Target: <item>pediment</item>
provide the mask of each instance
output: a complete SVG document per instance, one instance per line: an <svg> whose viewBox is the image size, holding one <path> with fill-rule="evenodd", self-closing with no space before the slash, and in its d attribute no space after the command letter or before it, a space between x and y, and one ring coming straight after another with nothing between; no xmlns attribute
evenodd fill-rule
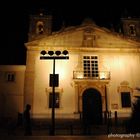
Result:
<svg viewBox="0 0 140 140"><path fill-rule="evenodd" d="M52 47L50 46L57 47L70 47L70 48L74 47L78 47L83 48L81 47L98 48L123 48L128 47L126 48L133 47L138 47L140 46L140 42L137 42L117 33L113 32L110 30L109 29L97 26L93 21L93 23L87 20L89 22L86 22L78 26L73 26L65 28L63 28L57 32L53 32L51 35L47 36L44 35L40 37L33 41L26 43L27 48L32 46L45 47Z"/></svg>

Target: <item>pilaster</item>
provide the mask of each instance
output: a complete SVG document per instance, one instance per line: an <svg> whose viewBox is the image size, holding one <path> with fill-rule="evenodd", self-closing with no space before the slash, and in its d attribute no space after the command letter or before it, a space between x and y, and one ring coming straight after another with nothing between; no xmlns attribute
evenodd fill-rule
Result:
<svg viewBox="0 0 140 140"><path fill-rule="evenodd" d="M30 104L32 107L32 111L33 109L33 104L34 90L34 86L35 70L35 55L36 53L34 51L28 50L27 53L26 69L25 75L25 79L24 94L24 107L26 104Z"/></svg>

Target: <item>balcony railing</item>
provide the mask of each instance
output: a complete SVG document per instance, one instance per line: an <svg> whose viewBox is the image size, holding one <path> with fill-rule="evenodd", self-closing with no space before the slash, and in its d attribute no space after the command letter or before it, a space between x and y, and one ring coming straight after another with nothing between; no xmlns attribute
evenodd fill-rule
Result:
<svg viewBox="0 0 140 140"><path fill-rule="evenodd" d="M89 72L81 71L73 71L73 79L86 79L101 80L109 80L110 78L110 72L108 71L97 71L94 73L95 72L91 72L87 71Z"/></svg>

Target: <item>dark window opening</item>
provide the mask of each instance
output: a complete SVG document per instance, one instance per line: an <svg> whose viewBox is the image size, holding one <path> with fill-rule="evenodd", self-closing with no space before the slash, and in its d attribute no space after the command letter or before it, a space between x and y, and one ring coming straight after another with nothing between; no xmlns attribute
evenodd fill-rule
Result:
<svg viewBox="0 0 140 140"><path fill-rule="evenodd" d="M39 34L43 34L44 31L43 26L44 25L40 25L38 26Z"/></svg>
<svg viewBox="0 0 140 140"><path fill-rule="evenodd" d="M15 73L11 72L7 73L6 74L6 81L9 82L14 82L15 80Z"/></svg>
<svg viewBox="0 0 140 140"><path fill-rule="evenodd" d="M131 107L131 99L130 92L121 92L121 97L122 107Z"/></svg>
<svg viewBox="0 0 140 140"><path fill-rule="evenodd" d="M55 102L54 107L56 108L60 108L60 95L57 91L55 94ZM53 98L53 93L50 93L49 96L49 108L52 108L53 106L53 100L52 102Z"/></svg>
<svg viewBox="0 0 140 140"><path fill-rule="evenodd" d="M131 36L136 36L136 30L135 25L129 25L129 31Z"/></svg>

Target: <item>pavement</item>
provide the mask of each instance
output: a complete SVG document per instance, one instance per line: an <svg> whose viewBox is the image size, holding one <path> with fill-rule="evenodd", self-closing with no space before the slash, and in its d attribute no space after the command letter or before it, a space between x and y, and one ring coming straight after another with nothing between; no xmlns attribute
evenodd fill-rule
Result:
<svg viewBox="0 0 140 140"><path fill-rule="evenodd" d="M135 138L136 139L140 139L140 135L139 133L135 134L127 134L123 125L109 125L111 126L103 125L92 125L89 127L84 128L82 124L81 126L81 122L76 120L58 120L56 121L55 130L55 135L50 135L50 132L51 122L49 119L48 121L38 120L33 124L32 131L32 136L24 136L24 130L22 125L16 126L12 125L12 123L7 126L6 127L1 125L0 130L0 140L95 140L99 140L114 139L112 140L125 139L130 140Z"/></svg>
<svg viewBox="0 0 140 140"><path fill-rule="evenodd" d="M0 136L0 140L110 140L108 139L117 140L121 140L119 139L123 140L127 139L128 140L135 140L133 139L139 140L140 138L139 136L131 134L130 136L130 134L126 135L121 134L121 135L112 136L112 137L106 135L92 136Z"/></svg>
<svg viewBox="0 0 140 140"><path fill-rule="evenodd" d="M97 136L99 137L95 136L25 136L27 137L23 136L14 136L10 137L4 136L6 137L1 137L0 136L1 140L95 140L93 139L98 140L102 140L100 139L105 140L107 139L107 136Z"/></svg>

